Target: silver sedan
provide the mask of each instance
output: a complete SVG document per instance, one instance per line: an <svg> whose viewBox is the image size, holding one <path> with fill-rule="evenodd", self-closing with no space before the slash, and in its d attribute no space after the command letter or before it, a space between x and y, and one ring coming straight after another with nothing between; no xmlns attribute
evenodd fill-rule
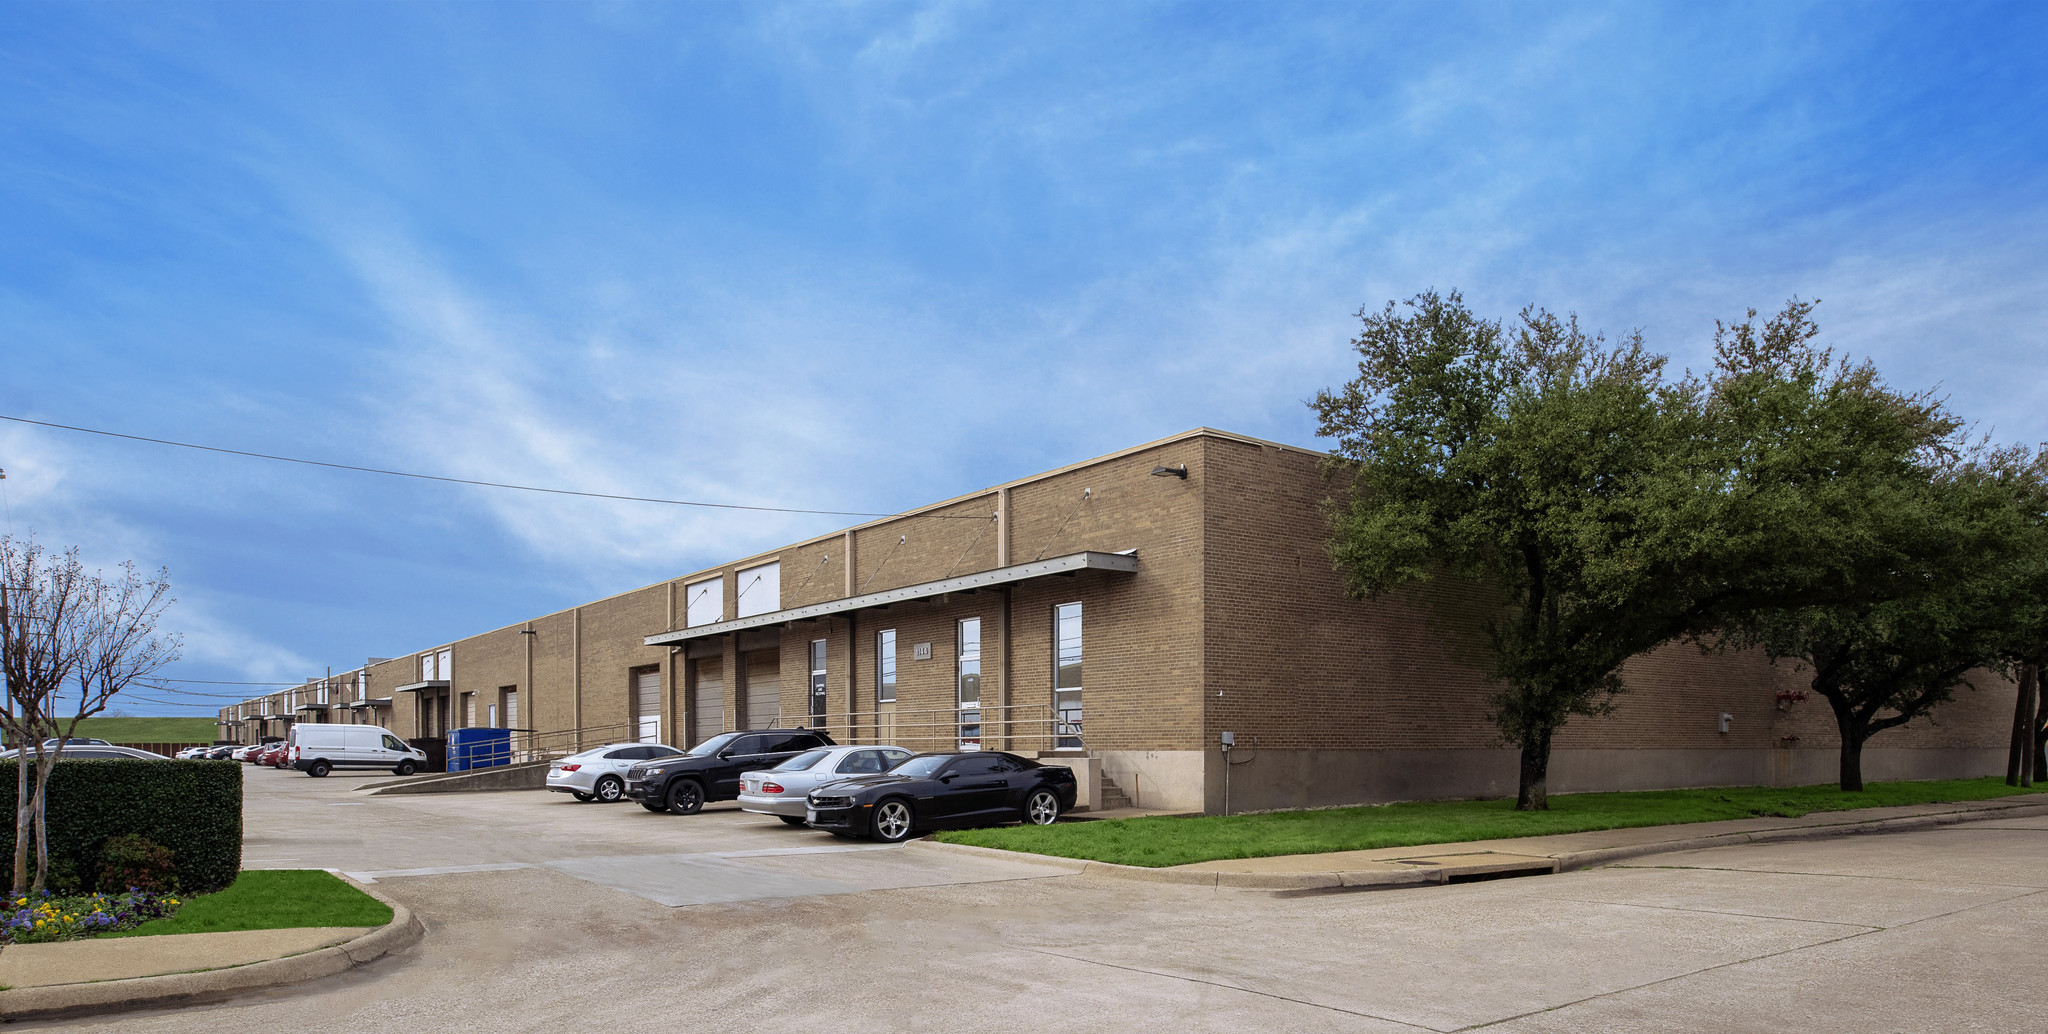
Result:
<svg viewBox="0 0 2048 1034"><path fill-rule="evenodd" d="M837 746L809 751L791 758L772 769L742 773L738 801L744 811L778 816L784 823L794 826L803 825L808 792L820 784L859 775L881 773L912 756L912 751L893 746Z"/></svg>
<svg viewBox="0 0 2048 1034"><path fill-rule="evenodd" d="M634 763L680 754L675 748L659 744L616 743L589 749L554 762L550 767L545 783L547 790L572 794L578 801L612 803L624 799L624 774Z"/></svg>

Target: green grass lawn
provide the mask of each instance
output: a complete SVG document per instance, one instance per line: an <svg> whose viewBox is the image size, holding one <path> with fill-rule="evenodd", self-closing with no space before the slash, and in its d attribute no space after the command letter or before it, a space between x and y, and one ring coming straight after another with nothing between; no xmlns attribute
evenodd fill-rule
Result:
<svg viewBox="0 0 2048 1034"><path fill-rule="evenodd" d="M1515 812L1512 799L1428 802L1231 816L1159 817L951 831L936 835L940 841L1157 868L1213 860L1422 845L1767 816L1796 817L1810 812L1985 799L2038 791L2007 786L1998 778L1871 784L1861 793L1844 793L1832 785L1777 788L1757 787L1552 795L1548 812Z"/></svg>
<svg viewBox="0 0 2048 1034"><path fill-rule="evenodd" d="M114 743L213 743L220 733L214 719L206 717L96 717L82 720L75 735L82 737L104 739Z"/></svg>
<svg viewBox="0 0 2048 1034"><path fill-rule="evenodd" d="M392 919L392 909L329 873L319 870L246 870L225 890L186 899L175 915L146 922L131 930L100 935L114 937L307 927L381 926Z"/></svg>

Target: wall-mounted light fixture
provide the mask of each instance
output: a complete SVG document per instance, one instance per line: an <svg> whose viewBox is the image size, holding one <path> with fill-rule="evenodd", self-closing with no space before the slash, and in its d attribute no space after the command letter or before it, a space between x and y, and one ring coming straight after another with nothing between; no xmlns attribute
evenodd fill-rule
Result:
<svg viewBox="0 0 2048 1034"><path fill-rule="evenodd" d="M1150 472L1152 476L1167 477L1175 477L1185 480L1188 476L1188 472L1184 463L1174 467L1156 466Z"/></svg>

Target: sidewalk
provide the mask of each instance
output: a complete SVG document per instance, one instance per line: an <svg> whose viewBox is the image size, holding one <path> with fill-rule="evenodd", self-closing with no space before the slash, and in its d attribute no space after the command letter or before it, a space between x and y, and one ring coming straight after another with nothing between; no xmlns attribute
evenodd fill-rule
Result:
<svg viewBox="0 0 2048 1034"><path fill-rule="evenodd" d="M74 941L8 946L0 958L0 1022L51 1018L69 1020L98 1013L220 999L256 990L333 975L412 946L424 934L424 927L408 908L365 887L358 887L392 908L393 919L382 927L326 927L82 939Z"/></svg>
<svg viewBox="0 0 2048 1034"><path fill-rule="evenodd" d="M1737 844L1795 840L1918 829L1983 819L2048 815L2048 792L1982 801L1819 812L1796 818L1759 818L1366 850L1219 860L1162 868L1150 868L1087 861L1084 874L1134 880L1287 892L1435 884L1575 870L1649 855ZM932 843L933 847L979 852L992 849Z"/></svg>
<svg viewBox="0 0 2048 1034"><path fill-rule="evenodd" d="M0 955L0 984L15 988L82 983L218 969L296 955L352 940L374 929L367 927L332 927L200 933L120 938L88 938L72 941L8 946Z"/></svg>

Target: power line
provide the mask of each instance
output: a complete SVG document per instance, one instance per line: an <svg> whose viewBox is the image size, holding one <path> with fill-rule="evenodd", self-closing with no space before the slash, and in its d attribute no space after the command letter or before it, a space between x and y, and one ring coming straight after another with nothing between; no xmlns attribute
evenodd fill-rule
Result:
<svg viewBox="0 0 2048 1034"><path fill-rule="evenodd" d="M288 687L303 685L303 682L262 682L190 679L154 676L151 681L185 684Z"/></svg>
<svg viewBox="0 0 2048 1034"><path fill-rule="evenodd" d="M890 517L903 515L890 513L797 508L706 502L635 496L493 482L313 460L190 443L56 423L0 414L0 420L134 441L237 456L403 478L576 497L746 511L858 517ZM984 519L976 516L944 514L919 514L914 516L942 519Z"/></svg>

